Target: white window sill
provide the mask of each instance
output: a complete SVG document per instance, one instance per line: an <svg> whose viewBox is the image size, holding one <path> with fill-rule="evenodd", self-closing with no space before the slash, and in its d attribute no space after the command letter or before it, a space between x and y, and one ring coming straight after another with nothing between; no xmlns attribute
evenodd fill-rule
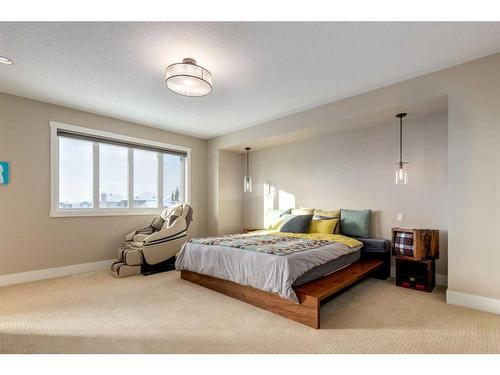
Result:
<svg viewBox="0 0 500 375"><path fill-rule="evenodd" d="M140 215L144 216L149 215L156 215L160 213L164 208L150 208L148 209L67 209L51 210L49 217L86 217L109 216L121 216Z"/></svg>

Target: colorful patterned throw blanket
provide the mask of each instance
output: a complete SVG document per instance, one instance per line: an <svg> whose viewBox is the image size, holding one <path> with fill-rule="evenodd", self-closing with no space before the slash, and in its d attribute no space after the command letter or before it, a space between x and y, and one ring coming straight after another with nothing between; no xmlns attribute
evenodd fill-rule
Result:
<svg viewBox="0 0 500 375"><path fill-rule="evenodd" d="M207 245L233 247L245 250L265 253L279 256L291 254L297 252L317 248L332 243L331 241L299 238L279 235L253 235L251 236L239 234L225 236L193 239L190 242Z"/></svg>

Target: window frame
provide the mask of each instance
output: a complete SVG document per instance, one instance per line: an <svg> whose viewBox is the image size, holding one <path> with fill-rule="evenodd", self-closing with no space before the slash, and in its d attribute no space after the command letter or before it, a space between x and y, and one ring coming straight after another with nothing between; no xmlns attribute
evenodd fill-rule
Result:
<svg viewBox="0 0 500 375"><path fill-rule="evenodd" d="M185 173L184 178L185 188L185 203L190 203L191 181L191 148L159 142L95 129L72 125L55 121L49 121L50 133L51 165L51 201L49 217L78 217L101 216L147 215L154 215L160 213L165 206L163 206L163 157L158 153L158 162L157 166L158 170L157 179L158 201L159 207L155 208L134 208L130 206L127 208L99 208L99 154L97 145L94 141L93 148L93 195L94 207L86 209L76 208L70 208L62 209L58 207L59 193L59 144L57 132L59 129L81 133L86 135L111 139L171 150L185 152ZM128 149L129 158L128 183L129 203L133 195L133 175L130 154L133 153L132 147Z"/></svg>

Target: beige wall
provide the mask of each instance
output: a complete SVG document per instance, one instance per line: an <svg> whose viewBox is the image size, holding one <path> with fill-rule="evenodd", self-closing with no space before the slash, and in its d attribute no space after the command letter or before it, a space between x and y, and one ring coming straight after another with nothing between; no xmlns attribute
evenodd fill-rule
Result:
<svg viewBox="0 0 500 375"><path fill-rule="evenodd" d="M500 54L492 56L342 100L214 139L208 142L208 170L218 170L216 150L257 144L264 140L275 139L279 143L281 138L305 137L309 134L345 130L346 120L390 109L402 110L420 101L444 96L448 98L448 288L452 291L486 297L500 300L500 215L500 99ZM210 211L216 216L218 197L216 193L208 199ZM208 174L208 184L212 192L217 191L218 180ZM221 221L220 216L213 221Z"/></svg>
<svg viewBox="0 0 500 375"><path fill-rule="evenodd" d="M373 209L371 236L381 238L391 238L391 227L402 226L439 229L441 257L437 264L437 273L447 274L448 186L447 114L435 116L409 119L404 123L404 160L408 161L410 185L395 185L394 180L394 162L398 160L398 129L395 119L388 124L288 144L256 151L251 156L251 169L255 188L251 194L245 194L243 201L243 225L262 226L264 218L264 182L279 189L295 196L296 206L330 209L346 208L353 209ZM398 223L396 215L400 212L404 214L404 223ZM242 154L241 171L245 159ZM279 197L275 196L276 209Z"/></svg>
<svg viewBox="0 0 500 375"><path fill-rule="evenodd" d="M225 218L219 223L218 233L222 234L241 233L242 211L242 206L243 170L241 167L241 155L238 153L220 150L219 153L219 165L220 171L218 184L219 188L218 193L220 197L218 212L220 216Z"/></svg>
<svg viewBox="0 0 500 375"><path fill-rule="evenodd" d="M49 218L50 202L50 140L49 121L56 121L189 147L192 149L192 161L191 202L194 209L194 220L190 232L190 236L201 236L205 234L206 228L205 169L206 141L118 120L0 93L0 159L11 162L11 183L0 187L0 275L109 259L114 257L114 252L120 245L126 233L139 226L147 223L152 219L148 216L121 216L65 218Z"/></svg>

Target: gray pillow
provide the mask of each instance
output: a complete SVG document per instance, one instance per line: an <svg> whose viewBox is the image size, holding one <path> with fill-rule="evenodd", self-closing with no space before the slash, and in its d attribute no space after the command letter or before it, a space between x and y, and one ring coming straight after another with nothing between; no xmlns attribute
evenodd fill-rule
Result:
<svg viewBox="0 0 500 375"><path fill-rule="evenodd" d="M285 222L282 226L279 232L300 233L308 233L310 224L312 219L313 215L285 215Z"/></svg>
<svg viewBox="0 0 500 375"><path fill-rule="evenodd" d="M341 209L340 220L340 233L345 236L366 238L369 237L370 219L372 209L362 210L351 210Z"/></svg>

